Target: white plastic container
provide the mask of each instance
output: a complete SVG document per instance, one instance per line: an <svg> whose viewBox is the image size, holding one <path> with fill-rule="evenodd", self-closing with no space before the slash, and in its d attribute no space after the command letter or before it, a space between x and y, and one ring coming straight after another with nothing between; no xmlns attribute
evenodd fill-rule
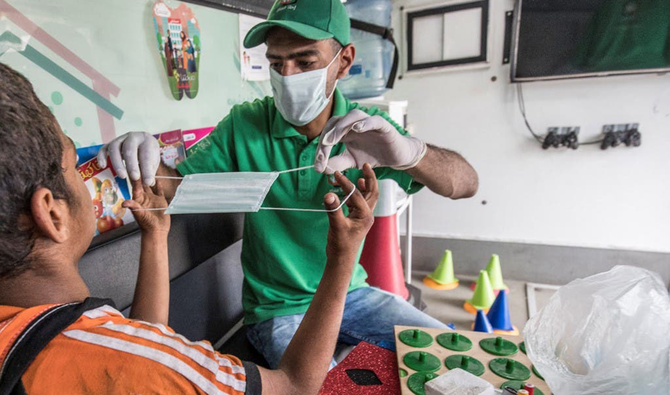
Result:
<svg viewBox="0 0 670 395"><path fill-rule="evenodd" d="M350 99L356 99L380 96L386 91L387 80L392 66L394 51L392 43L378 35L351 28L351 40L356 48L356 57L348 75L341 79L338 86L344 96ZM375 25L387 27L391 27L391 15L392 7L391 0L348 0L345 5L350 18L360 20Z"/></svg>

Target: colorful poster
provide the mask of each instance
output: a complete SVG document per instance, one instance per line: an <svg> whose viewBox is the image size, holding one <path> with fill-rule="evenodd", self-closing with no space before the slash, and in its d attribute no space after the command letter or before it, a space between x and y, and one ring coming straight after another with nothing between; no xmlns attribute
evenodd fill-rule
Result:
<svg viewBox="0 0 670 395"><path fill-rule="evenodd" d="M184 94L191 99L196 97L199 87L199 72L201 53L200 27L190 7L182 3L175 9L170 8L160 0L153 5L153 18L158 50L165 70L172 95L177 100L181 100Z"/></svg>
<svg viewBox="0 0 670 395"><path fill-rule="evenodd" d="M239 19L240 65L241 76L244 81L265 81L270 79L269 68L269 62L266 57L266 45L262 44L253 48L244 48L243 42L246 35L251 28L264 20L256 17L240 14Z"/></svg>

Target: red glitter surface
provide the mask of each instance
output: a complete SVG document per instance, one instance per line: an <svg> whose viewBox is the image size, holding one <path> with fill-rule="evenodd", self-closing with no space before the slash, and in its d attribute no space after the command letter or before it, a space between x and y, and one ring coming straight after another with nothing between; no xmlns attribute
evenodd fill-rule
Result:
<svg viewBox="0 0 670 395"><path fill-rule="evenodd" d="M397 360L395 353L386 349L365 342L361 342L354 349L344 360L329 372L321 389L318 395L400 395L400 389ZM374 372L383 384L375 385L360 386L353 382L345 371L351 369L361 369L370 370Z"/></svg>

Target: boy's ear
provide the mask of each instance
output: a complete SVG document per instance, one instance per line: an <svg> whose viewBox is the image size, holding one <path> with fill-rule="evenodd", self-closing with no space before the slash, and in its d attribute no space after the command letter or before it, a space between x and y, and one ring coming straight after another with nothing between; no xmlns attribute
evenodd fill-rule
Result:
<svg viewBox="0 0 670 395"><path fill-rule="evenodd" d="M36 231L40 232L45 237L50 239L56 243L64 243L69 237L68 219L69 213L65 200L59 199L55 199L51 191L46 188L39 188L33 195L31 201L31 211Z"/></svg>

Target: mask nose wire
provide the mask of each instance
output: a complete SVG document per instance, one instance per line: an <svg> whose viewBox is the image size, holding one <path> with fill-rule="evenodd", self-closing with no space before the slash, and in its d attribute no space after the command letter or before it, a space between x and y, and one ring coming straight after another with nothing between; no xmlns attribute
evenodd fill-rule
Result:
<svg viewBox="0 0 670 395"><path fill-rule="evenodd" d="M280 171L276 172L276 173L280 174L298 171L307 169L314 168L314 165L308 165L310 166L305 166L297 168ZM155 178L166 179L182 179L185 177L171 176L160 176L156 175ZM327 166L326 167L332 170L335 170Z"/></svg>

